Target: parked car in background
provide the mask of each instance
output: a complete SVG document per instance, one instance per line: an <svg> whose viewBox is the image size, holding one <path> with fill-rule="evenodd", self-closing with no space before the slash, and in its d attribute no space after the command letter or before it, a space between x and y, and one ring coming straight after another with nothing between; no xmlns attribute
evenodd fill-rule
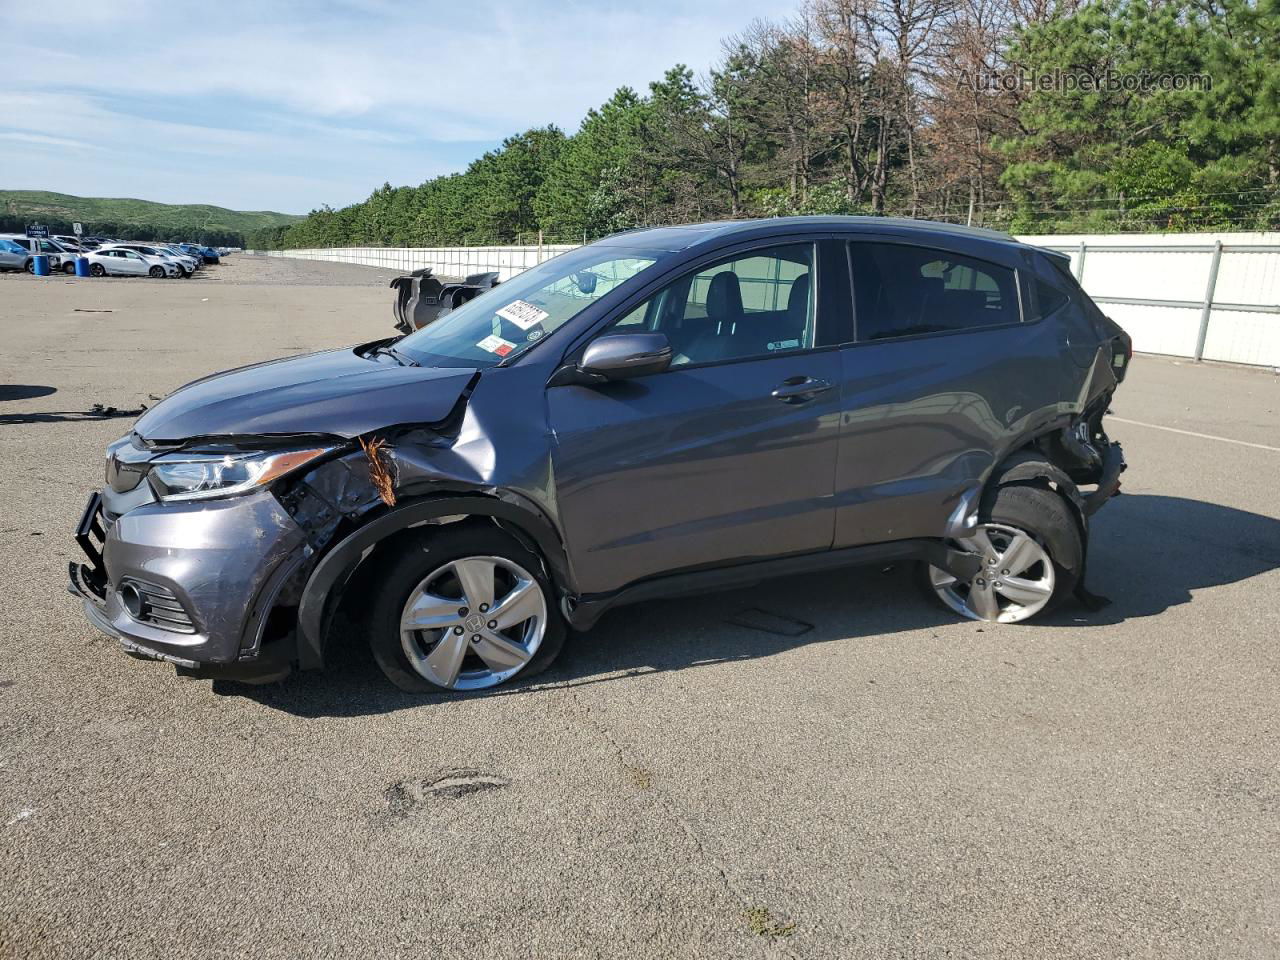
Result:
<svg viewBox="0 0 1280 960"><path fill-rule="evenodd" d="M131 242L113 244L114 247L132 250L145 256L173 262L177 266L182 277L189 278L194 272L197 265L194 259L185 255L164 249L158 245L142 244Z"/></svg>
<svg viewBox="0 0 1280 960"><path fill-rule="evenodd" d="M24 235L16 234L5 234L1 236L21 246L33 255L42 254L48 257L51 270L64 270L68 262L74 271L74 260L78 253L68 249L54 238L29 238ZM34 269L32 265L28 270Z"/></svg>
<svg viewBox="0 0 1280 960"><path fill-rule="evenodd" d="M1124 458L1102 422L1132 356L1130 338L1098 309L1071 275L1068 258L991 231L885 218L805 217L637 230L581 247L519 274L408 336L254 365L194 381L153 406L108 451L105 486L90 497L75 536L86 557L68 571L87 618L136 656L168 661L187 675L263 680L324 666L353 632L329 629L347 586L360 583L359 616L375 661L395 685L417 692L477 690L539 672L557 656L568 628L587 630L611 607L857 564L917 561L921 588L962 618L1008 625L1045 614L1082 589L1091 517L1118 491Z"/></svg>
<svg viewBox="0 0 1280 960"><path fill-rule="evenodd" d="M56 235L52 238L69 250L76 252L81 252L93 249L101 245L101 241L95 240L91 238L82 236L78 238L72 235Z"/></svg>
<svg viewBox="0 0 1280 960"><path fill-rule="evenodd" d="M174 259L190 273L202 267L203 263L199 257L191 255L182 250L178 244L163 242L153 242L149 244L162 255L168 256Z"/></svg>
<svg viewBox="0 0 1280 960"><path fill-rule="evenodd" d="M89 262L91 275L99 277L108 275L129 276L149 276L153 278L161 278L182 276L181 267L172 259L155 256L145 255L132 248L105 246L84 255Z"/></svg>
<svg viewBox="0 0 1280 960"><path fill-rule="evenodd" d="M184 250L181 244L175 243L164 243L159 245L162 250L168 252L185 264L189 264L193 270L202 268L205 264L203 259L198 252L194 253Z"/></svg>
<svg viewBox="0 0 1280 960"><path fill-rule="evenodd" d="M218 259L217 253L209 250L209 249L196 244L184 243L177 243L177 248L189 256L195 257L203 264L215 263Z"/></svg>
<svg viewBox="0 0 1280 960"><path fill-rule="evenodd" d="M11 239L0 237L0 269L11 270L25 270L29 272L32 270L32 259L33 255L29 249Z"/></svg>

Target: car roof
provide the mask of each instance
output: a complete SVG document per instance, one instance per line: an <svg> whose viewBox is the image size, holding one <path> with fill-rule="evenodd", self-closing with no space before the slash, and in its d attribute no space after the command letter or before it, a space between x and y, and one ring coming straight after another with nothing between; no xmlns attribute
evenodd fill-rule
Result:
<svg viewBox="0 0 1280 960"><path fill-rule="evenodd" d="M719 243L739 237L745 239L812 231L854 234L863 233L887 233L924 238L950 237L1021 246L1010 234L988 229L916 219L863 216L797 216L760 219L720 221L630 230L611 235L597 242L602 245L641 247L672 252L685 250L702 244Z"/></svg>

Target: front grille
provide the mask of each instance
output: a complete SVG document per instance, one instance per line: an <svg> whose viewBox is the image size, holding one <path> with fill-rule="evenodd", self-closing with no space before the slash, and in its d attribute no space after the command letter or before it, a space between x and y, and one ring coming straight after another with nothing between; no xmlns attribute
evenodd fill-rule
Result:
<svg viewBox="0 0 1280 960"><path fill-rule="evenodd" d="M121 601L132 618L142 623L173 632L188 634L195 632L194 624L179 599L167 588L132 578L124 578L119 587Z"/></svg>

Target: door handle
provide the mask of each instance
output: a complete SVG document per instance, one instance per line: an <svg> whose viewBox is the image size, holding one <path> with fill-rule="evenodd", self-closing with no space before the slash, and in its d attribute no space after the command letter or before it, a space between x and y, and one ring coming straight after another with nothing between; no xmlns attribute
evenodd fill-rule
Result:
<svg viewBox="0 0 1280 960"><path fill-rule="evenodd" d="M831 389L832 385L829 381L805 376L795 376L787 379L770 393L772 397L787 403L797 404L809 401L819 394Z"/></svg>

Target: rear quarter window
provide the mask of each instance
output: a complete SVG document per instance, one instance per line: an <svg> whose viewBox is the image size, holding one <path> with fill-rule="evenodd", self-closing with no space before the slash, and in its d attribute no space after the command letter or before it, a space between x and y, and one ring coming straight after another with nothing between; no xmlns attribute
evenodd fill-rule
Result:
<svg viewBox="0 0 1280 960"><path fill-rule="evenodd" d="M1050 316L1067 304L1070 298L1068 294L1057 287L1042 280L1037 280L1036 286L1038 315L1042 317Z"/></svg>

